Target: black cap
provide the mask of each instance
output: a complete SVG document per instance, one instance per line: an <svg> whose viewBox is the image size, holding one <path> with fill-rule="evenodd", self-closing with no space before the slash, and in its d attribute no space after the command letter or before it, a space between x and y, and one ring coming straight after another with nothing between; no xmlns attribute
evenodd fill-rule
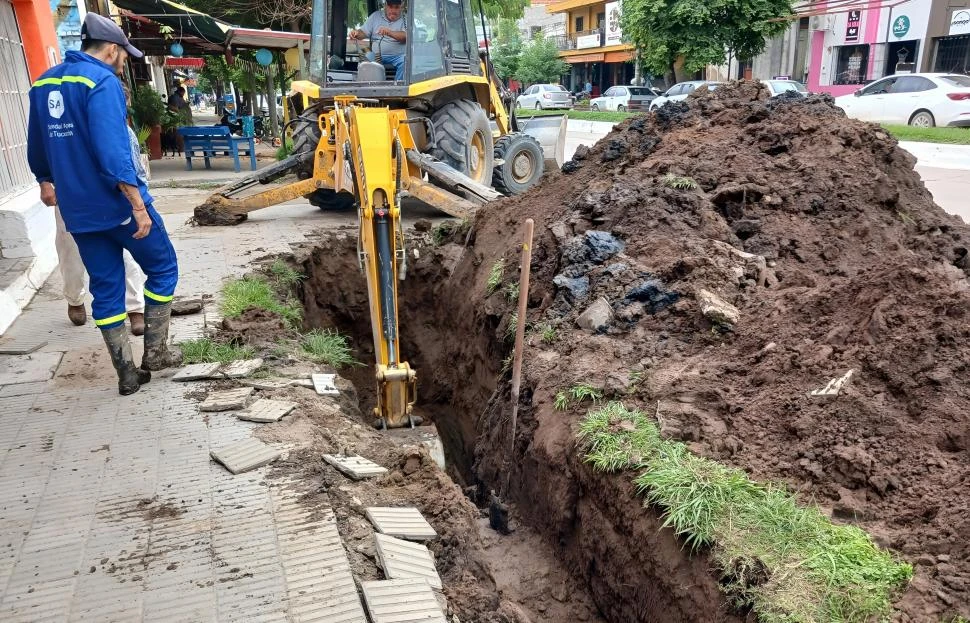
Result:
<svg viewBox="0 0 970 623"><path fill-rule="evenodd" d="M399 6L403 4L403 0L385 0L385 4L388 5L395 6Z"/></svg>
<svg viewBox="0 0 970 623"><path fill-rule="evenodd" d="M81 41L98 40L117 44L123 47L130 56L137 58L143 57L143 53L131 44L119 26L113 21L90 11L85 17L81 30Z"/></svg>

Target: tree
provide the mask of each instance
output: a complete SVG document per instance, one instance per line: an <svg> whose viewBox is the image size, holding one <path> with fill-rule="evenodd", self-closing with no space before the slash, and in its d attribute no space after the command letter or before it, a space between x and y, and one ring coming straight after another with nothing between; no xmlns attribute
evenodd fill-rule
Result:
<svg viewBox="0 0 970 623"><path fill-rule="evenodd" d="M497 74L501 79L506 80L515 77L519 64L519 58L522 52L523 44L519 31L515 22L509 19L504 19L499 22L497 30L498 35L494 46L491 51L492 60Z"/></svg>
<svg viewBox="0 0 970 623"><path fill-rule="evenodd" d="M671 71L675 62L682 58L685 72L691 73L701 70L706 66L723 64L729 54L741 60L750 60L765 49L767 40L785 31L790 26L787 21L768 21L793 14L792 0L623 0L621 22L624 38L638 50L640 62L649 72L662 75ZM615 18L607 15L607 20Z"/></svg>
<svg viewBox="0 0 970 623"><path fill-rule="evenodd" d="M554 40L537 35L528 45L524 47L520 56L518 66L514 77L524 84L547 83L558 83L561 76L569 71L570 65L559 57L559 51Z"/></svg>

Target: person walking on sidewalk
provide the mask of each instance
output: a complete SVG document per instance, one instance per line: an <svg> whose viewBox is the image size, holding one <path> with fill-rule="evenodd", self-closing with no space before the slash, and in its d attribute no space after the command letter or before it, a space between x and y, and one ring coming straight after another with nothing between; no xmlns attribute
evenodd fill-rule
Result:
<svg viewBox="0 0 970 623"><path fill-rule="evenodd" d="M121 71L128 56L142 57L114 21L88 12L81 30L81 51L68 51L64 62L45 72L33 85L29 93L28 162L40 186L43 202L58 201L67 231L72 234L90 278L93 317L102 334L118 376L119 393L126 395L136 392L141 385L150 381L152 371L181 364L181 354L167 347L172 302L179 274L175 252L162 220L154 208L146 184L138 178L129 143L124 93L116 74ZM124 250L128 251L145 273L145 352L140 369L135 366L126 329Z"/></svg>

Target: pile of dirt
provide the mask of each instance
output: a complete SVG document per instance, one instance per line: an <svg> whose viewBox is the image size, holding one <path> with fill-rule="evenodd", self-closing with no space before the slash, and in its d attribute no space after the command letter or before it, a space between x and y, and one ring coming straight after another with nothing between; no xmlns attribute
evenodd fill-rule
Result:
<svg viewBox="0 0 970 623"><path fill-rule="evenodd" d="M600 388L606 396L658 416L664 435L688 442L696 452L744 469L757 479L780 481L832 512L834 519L861 526L917 567L914 581L898 602L898 620L933 621L950 614L970 615L970 293L970 227L936 207L914 169L915 161L881 128L846 118L827 96L770 99L757 83L736 83L627 121L528 194L491 205L475 221L471 239L424 252L402 289L402 329L420 375L423 399L448 407L449 417L437 419L452 457L466 457L464 476L500 490L511 471L511 488L505 493L525 522L554 539L563 558L588 585L603 614L611 621L730 620L733 616L702 556L688 560L669 531L658 531L657 515L641 510L627 477L600 476L581 463L574 430L589 404L556 411L555 394L581 381ZM523 220L536 219L528 322L537 329L528 340L514 456L509 457L508 385L501 366L511 347L505 334L514 306L501 288L489 295L485 284L497 260L505 259L504 283L515 282ZM812 400L807 394L851 370L855 372L845 392L833 401Z"/></svg>

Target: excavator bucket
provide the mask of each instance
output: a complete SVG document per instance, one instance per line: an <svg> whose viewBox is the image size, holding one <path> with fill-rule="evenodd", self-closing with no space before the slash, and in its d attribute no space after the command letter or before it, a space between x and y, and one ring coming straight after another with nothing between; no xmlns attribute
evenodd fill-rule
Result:
<svg viewBox="0 0 970 623"><path fill-rule="evenodd" d="M553 168L560 168L564 162L565 147L568 117L564 115L538 116L527 119L516 119L519 131L536 139L542 147L547 171Z"/></svg>

